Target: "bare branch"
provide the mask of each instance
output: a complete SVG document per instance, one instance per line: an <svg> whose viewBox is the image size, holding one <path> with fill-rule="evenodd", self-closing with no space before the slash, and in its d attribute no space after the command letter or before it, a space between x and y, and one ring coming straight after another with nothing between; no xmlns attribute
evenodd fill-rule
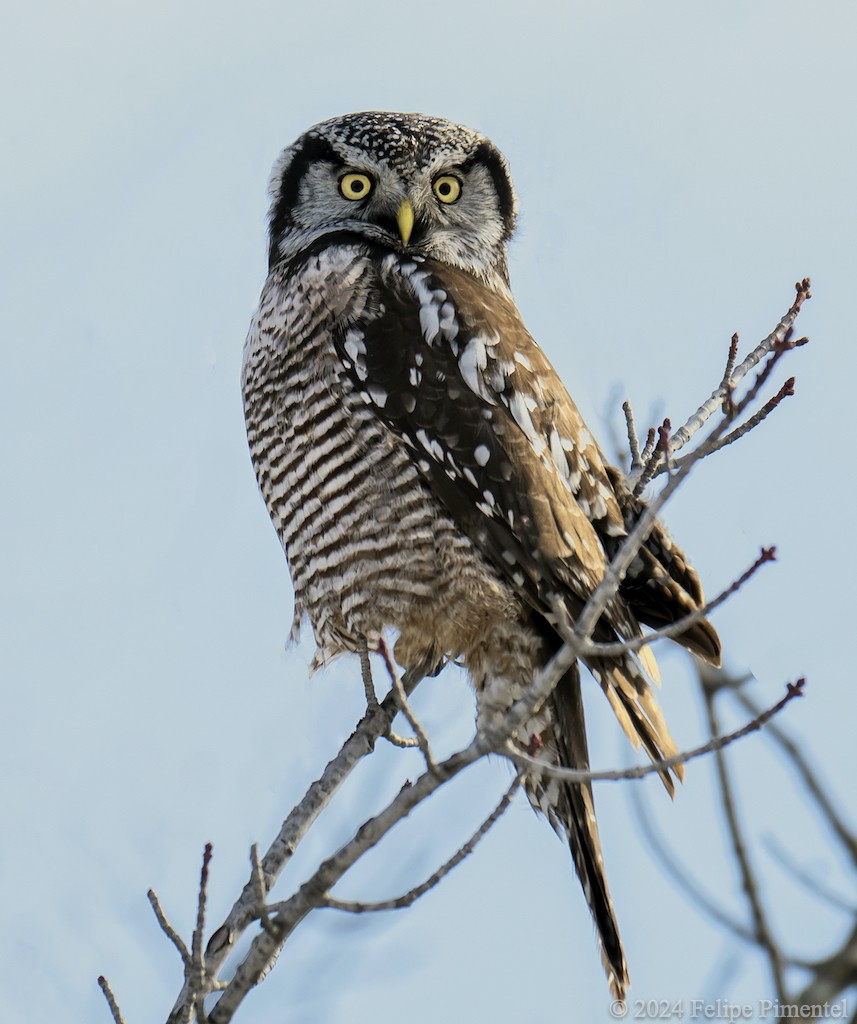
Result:
<svg viewBox="0 0 857 1024"><path fill-rule="evenodd" d="M788 849L774 836L767 836L765 842L772 857L779 862L783 869L796 878L804 887L808 891L832 907L857 918L857 906L846 901L839 895L821 883L815 873L800 865Z"/></svg>
<svg viewBox="0 0 857 1024"><path fill-rule="evenodd" d="M107 980L104 976L99 976L98 983L105 997L115 1024L127 1024L120 1010L118 1003L112 990Z"/></svg>
<svg viewBox="0 0 857 1024"><path fill-rule="evenodd" d="M759 943L766 951L770 965L777 998L781 1003L787 1002L787 998L783 972L782 955L770 929L739 822L727 766L722 750L717 750L715 755L723 809L732 843L734 855L739 868L743 887L752 916L754 933ZM720 732L719 721L714 704L714 694L703 686L709 729L713 736Z"/></svg>
<svg viewBox="0 0 857 1024"><path fill-rule="evenodd" d="M377 695L375 691L369 656L368 642L365 634L360 634L357 639L357 650L361 669L361 673L368 709L373 709L378 707Z"/></svg>
<svg viewBox="0 0 857 1024"><path fill-rule="evenodd" d="M788 683L785 696L741 728L724 735L715 735L703 745L667 758L646 764L619 770L593 771L554 766L521 751L511 741L507 741L504 752L507 757L520 767L538 770L541 775L576 783L638 779L681 765L710 753L719 751L753 732L758 731L795 698L803 695L806 680L802 678L794 683Z"/></svg>
<svg viewBox="0 0 857 1024"><path fill-rule="evenodd" d="M206 1024L206 1016L204 1008L204 1000L209 988L206 983L206 971L203 944L205 925L205 913L209 867L212 855L212 845L209 841L205 846L200 877L196 925L192 937L192 969L190 973L189 984L193 994L194 1011L199 1024Z"/></svg>
<svg viewBox="0 0 857 1024"><path fill-rule="evenodd" d="M635 823L653 854L653 858L672 882L700 909L713 920L747 943L755 943L756 939L752 931L725 913L719 904L714 898L708 896L697 881L691 877L673 854L669 846L658 834L653 825L653 817L644 806L643 787L628 787L627 793L635 818Z"/></svg>
<svg viewBox="0 0 857 1024"><path fill-rule="evenodd" d="M633 495L640 495L651 480L656 476L660 465L669 466L671 453L670 436L671 423L667 417L657 431L657 442L651 450L642 466L641 472L633 489ZM649 449L649 440L645 448Z"/></svg>
<svg viewBox="0 0 857 1024"><path fill-rule="evenodd" d="M394 673L392 684L393 693L400 708L415 734L414 738L422 753L427 766L430 771L434 771L436 764L432 755L427 734L422 724L417 717L410 705L404 690L400 677Z"/></svg>
<svg viewBox="0 0 857 1024"><path fill-rule="evenodd" d="M160 926L163 931L177 949L186 969L190 967L192 962L191 954L181 937L170 923L165 914L154 889L149 889L147 896Z"/></svg>
<svg viewBox="0 0 857 1024"><path fill-rule="evenodd" d="M721 409L724 415L730 418L734 416L734 404L732 398L735 386L733 376L738 350L739 336L736 332L731 339L726 365L721 383L721 387L725 393Z"/></svg>
<svg viewBox="0 0 857 1024"><path fill-rule="evenodd" d="M854 985L857 977L857 922L842 946L830 957L814 965L814 974L807 985L794 1001L798 1006L818 1006L835 999L841 993Z"/></svg>
<svg viewBox="0 0 857 1024"><path fill-rule="evenodd" d="M267 888L258 851L258 843L253 843L251 847L251 869L258 905L260 922L266 931L271 932L273 928L270 918L267 902Z"/></svg>
<svg viewBox="0 0 857 1024"><path fill-rule="evenodd" d="M795 378L791 377L783 385L778 393L773 397L755 414L742 424L720 439L712 448L710 454L714 453L742 438L765 420L780 404L787 397L795 395ZM689 458L689 455L682 458Z"/></svg>
<svg viewBox="0 0 857 1024"><path fill-rule="evenodd" d="M776 724L772 724L768 733L783 750L794 767L822 816L847 853L853 864L857 867L857 836L848 826L825 791L823 784L803 753L793 739L789 736ZM750 713L755 713L757 707L756 702L734 683L730 686L728 681L721 681L721 686L728 686L730 694ZM710 669L711 674L722 680L723 673L715 673Z"/></svg>
<svg viewBox="0 0 857 1024"><path fill-rule="evenodd" d="M249 951L239 966L226 989L209 1015L210 1024L224 1024L231 1019L247 992L254 987L270 962L297 926L313 909L324 905L328 892L352 865L365 853L379 843L388 832L420 803L448 781L488 752L485 739L477 737L468 747L437 764L434 772L427 771L412 784L405 784L389 805L362 825L353 839L320 865L313 874L292 897L277 906L281 909L271 918L277 933L276 937L263 931L254 938Z"/></svg>
<svg viewBox="0 0 857 1024"><path fill-rule="evenodd" d="M811 297L809 278L796 282L796 297L795 301L773 331L749 353L739 366L732 369L729 379L732 389L761 361L770 354L776 345L784 343L805 300ZM682 448L698 431L717 409L721 408L730 388L722 383L673 436L672 445L674 453Z"/></svg>
<svg viewBox="0 0 857 1024"><path fill-rule="evenodd" d="M318 816L359 762L374 749L375 744L388 730L398 708L392 695L388 694L376 708L369 708L339 752L328 764L319 779L312 783L304 796L285 819L278 835L260 862L262 870L271 887ZM206 949L206 959L210 974L216 976L241 934L258 916L256 886L251 877L227 917L211 936ZM169 1024L177 1024L183 1017L189 994L186 982L168 1019ZM402 680L407 695L411 693L421 679L420 672L408 672Z"/></svg>
<svg viewBox="0 0 857 1024"><path fill-rule="evenodd" d="M702 912L743 941L751 945L759 945L759 940L752 930L725 913L720 904L707 894L700 885L679 862L668 845L658 833L653 824L654 818L645 806L644 790L640 787L628 787L626 792L630 802L637 826L646 842L650 846L655 861L668 877ZM791 967L813 970L816 966L812 961L790 956L783 956L783 962Z"/></svg>
<svg viewBox="0 0 857 1024"><path fill-rule="evenodd" d="M640 457L640 469L648 464L657 441L657 433L654 427L649 427L647 434L647 438Z"/></svg>
<svg viewBox="0 0 857 1024"><path fill-rule="evenodd" d="M630 400L626 399L623 403L622 407L625 415L629 448L631 459L630 470L642 468L643 465L636 428L633 411Z"/></svg>
<svg viewBox="0 0 857 1024"><path fill-rule="evenodd" d="M473 851L478 844L510 806L512 799L520 784L522 776L518 774L496 807L467 842L423 883L413 888L401 896L393 899L371 903L340 900L328 895L323 905L335 909L351 913L363 913L406 908L434 887Z"/></svg>
<svg viewBox="0 0 857 1024"><path fill-rule="evenodd" d="M707 617L728 599L740 590L747 581L765 564L776 560L776 547L762 547L759 557L733 583L705 605L668 626L653 630L639 637L609 643L591 642L581 646L583 655L596 655L604 657L617 657L625 651L637 651L655 641L661 639L670 639L680 636L691 626Z"/></svg>

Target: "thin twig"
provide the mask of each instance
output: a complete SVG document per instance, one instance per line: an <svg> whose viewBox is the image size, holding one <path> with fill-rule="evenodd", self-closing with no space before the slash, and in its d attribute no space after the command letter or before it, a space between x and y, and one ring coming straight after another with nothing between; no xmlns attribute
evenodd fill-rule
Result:
<svg viewBox="0 0 857 1024"><path fill-rule="evenodd" d="M735 415L735 406L732 398L735 386L733 376L737 356L739 341L739 335L735 332L731 339L726 365L720 387L725 392L721 408L724 415L731 418Z"/></svg>
<svg viewBox="0 0 857 1024"><path fill-rule="evenodd" d="M428 746L428 739L421 725L414 726L415 718L411 721L412 714L393 656L385 639L382 635L378 641L377 652L384 662L391 682L391 690L395 700L414 730L416 736L410 737L404 737L393 731L392 724L385 737L392 745L402 748L420 748L428 764L434 764Z"/></svg>
<svg viewBox="0 0 857 1024"><path fill-rule="evenodd" d="M523 752L514 745L513 741L508 740L504 752L508 758L521 767L535 769L544 776L577 783L604 781L618 781L643 778L656 772L662 773L666 770L689 762L712 752L717 752L748 735L759 730L795 698L803 695L805 681L802 677L796 683L787 683L786 694L782 699L736 731L723 735L713 735L709 741L700 746L667 758L653 761L647 764L619 770L594 771L555 766Z"/></svg>
<svg viewBox="0 0 857 1024"><path fill-rule="evenodd" d="M857 836L847 824L826 792L816 773L799 747L790 736L774 723L769 730L769 735L785 752L827 823L848 854L853 864L857 867ZM750 714L755 713L756 702L735 685L728 687L731 694Z"/></svg>
<svg viewBox="0 0 857 1024"><path fill-rule="evenodd" d="M645 806L644 789L640 787L628 787L626 791L635 819L635 823L653 853L653 858L670 881L688 897L704 913L744 942L753 945L759 945L758 939L750 929L727 914L716 900L705 893L700 884L692 878L653 826L653 817ZM814 962L785 955L782 960L790 966L810 970L814 967Z"/></svg>
<svg viewBox="0 0 857 1024"><path fill-rule="evenodd" d="M363 634L359 634L357 638L357 651L359 658L361 673L367 705L367 708L372 709L378 707L378 702L373 680L369 655L368 642L367 637Z"/></svg>
<svg viewBox="0 0 857 1024"><path fill-rule="evenodd" d="M652 449L643 465L639 478L633 488L632 494L639 496L651 480L658 474L658 470L661 465L669 466L671 453L670 436L670 421L667 417L657 431L657 442ZM649 449L649 440L645 448Z"/></svg>
<svg viewBox="0 0 857 1024"><path fill-rule="evenodd" d="M392 684L393 691L400 708L412 729L417 743L422 753L429 771L434 771L436 764L431 752L428 736L422 724L410 706L399 676L394 673Z"/></svg>
<svg viewBox="0 0 857 1024"><path fill-rule="evenodd" d="M631 458L630 469L632 470L642 468L643 464L639 444L633 411L630 399L626 399L622 406L625 416L629 448Z"/></svg>
<svg viewBox="0 0 857 1024"><path fill-rule="evenodd" d="M115 1024L126 1024L125 1020L120 1010L118 1003L112 990L107 980L104 976L99 976L98 983L105 997Z"/></svg>
<svg viewBox="0 0 857 1024"><path fill-rule="evenodd" d="M781 319L776 328L752 350L739 366L735 367L730 375L733 388L762 360L768 355L777 343L782 343L791 329L804 301L811 298L809 277L795 284L796 299L788 311ZM722 408L723 399L726 395L726 388L721 384L672 437L672 448L675 453L690 440L718 408Z"/></svg>
<svg viewBox="0 0 857 1024"><path fill-rule="evenodd" d="M781 403L787 397L795 395L795 378L791 377L784 383L779 391L765 405L746 421L721 438L712 448L710 454L716 452L740 439L761 424ZM685 460L692 457L692 453L677 460L674 464L679 465Z"/></svg>
<svg viewBox="0 0 857 1024"><path fill-rule="evenodd" d="M696 880L692 878L674 855L667 843L663 841L654 828L652 816L644 806L644 789L640 787L627 787L626 792L633 811L636 825L652 852L654 861L658 864L673 884L678 888L709 917L744 941L750 943L755 943L755 937L750 930L724 912L719 902L707 895Z"/></svg>
<svg viewBox="0 0 857 1024"><path fill-rule="evenodd" d="M258 843L252 843L250 856L252 877L258 902L259 918L263 928L270 932L273 928L267 903L267 888L258 851Z"/></svg>
<svg viewBox="0 0 857 1024"><path fill-rule="evenodd" d="M752 917L754 933L760 945L766 950L772 974L777 999L784 1004L787 1000L783 969L782 955L770 929L744 839L733 794L730 776L722 750L717 750L715 756L723 809L732 843L734 855L739 868L743 887ZM702 686L709 728L712 737L721 730L714 702L714 694Z"/></svg>
<svg viewBox="0 0 857 1024"><path fill-rule="evenodd" d="M176 948L180 955L186 969L190 967L192 962L191 954L183 940L167 919L155 890L149 889L147 896L162 930Z"/></svg>
<svg viewBox="0 0 857 1024"><path fill-rule="evenodd" d="M654 427L649 427L647 434L647 438L640 457L640 469L648 464L657 441L657 432Z"/></svg>
<svg viewBox="0 0 857 1024"><path fill-rule="evenodd" d="M384 734L384 738L394 746L405 749L410 749L419 748L420 743L417 737L405 737L395 732L391 729Z"/></svg>
<svg viewBox="0 0 857 1024"><path fill-rule="evenodd" d="M345 901L329 896L325 900L325 906L350 913L364 913L406 908L434 887L471 853L509 807L513 797L520 785L521 777L519 774L508 789L496 807L467 842L425 881L399 897L383 901L371 902Z"/></svg>
<svg viewBox="0 0 857 1024"><path fill-rule="evenodd" d="M762 547L760 554L750 567L713 599L704 605L667 626L653 630L639 637L609 643L591 642L581 646L582 654L586 656L595 655L602 657L616 657L627 651L637 651L655 641L661 639L671 639L682 635L689 628L709 615L743 587L758 570L765 564L776 560L776 547Z"/></svg>
<svg viewBox="0 0 857 1024"><path fill-rule="evenodd" d="M793 1001L798 1006L821 1006L832 1001L843 992L854 986L857 975L857 922L840 948L831 956L815 964L813 976L804 988Z"/></svg>
<svg viewBox="0 0 857 1024"><path fill-rule="evenodd" d="M203 948L203 940L205 928L205 913L207 898L207 890L209 867L212 856L212 843L205 844L200 878L198 899L197 918L192 938L192 952L193 980L190 985L194 991L194 1008L198 1024L206 1024L207 1019L204 1008L204 1000L207 993L205 958Z"/></svg>
<svg viewBox="0 0 857 1024"><path fill-rule="evenodd" d="M817 873L803 867L786 847L774 836L767 836L764 841L769 852L774 859L780 862L781 867L789 874L794 876L804 887L808 891L832 907L857 918L857 906L848 902L819 881Z"/></svg>
<svg viewBox="0 0 857 1024"><path fill-rule="evenodd" d="M327 765L319 778L310 785L302 799L296 804L283 823L277 836L261 861L264 874L273 884L318 816L361 760L373 750L377 741L387 730L398 708L392 695L388 695L377 707L368 709L352 734ZM225 920L211 935L206 950L206 960L210 974L216 975L248 925L258 918L255 886L250 878ZM187 980L177 998L167 1024L175 1024L183 1018L189 995ZM409 695L421 680L419 671L406 673L402 683Z"/></svg>

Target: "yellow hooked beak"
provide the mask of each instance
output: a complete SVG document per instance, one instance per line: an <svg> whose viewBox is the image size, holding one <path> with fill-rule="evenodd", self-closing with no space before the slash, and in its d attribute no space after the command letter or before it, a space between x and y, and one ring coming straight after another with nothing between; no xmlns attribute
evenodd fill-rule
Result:
<svg viewBox="0 0 857 1024"><path fill-rule="evenodd" d="M414 223L414 209L409 199L405 197L402 201L396 215L397 224L403 244L407 246L411 235Z"/></svg>

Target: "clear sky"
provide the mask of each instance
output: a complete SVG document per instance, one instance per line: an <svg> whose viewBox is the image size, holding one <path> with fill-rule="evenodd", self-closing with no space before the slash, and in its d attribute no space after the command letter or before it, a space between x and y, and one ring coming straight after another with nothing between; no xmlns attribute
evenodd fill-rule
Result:
<svg viewBox="0 0 857 1024"><path fill-rule="evenodd" d="M854 800L853 430L854 355L857 9L851 3L743 2L379 2L86 2L24 4L5 14L0 45L0 453L2 457L0 560L0 823L0 1021L108 1020L95 977L110 977L130 1024L164 1019L180 984L180 963L155 924L144 894L153 885L177 927L190 934L202 846L212 840L211 921L219 921L247 876L249 844L269 841L286 812L348 733L362 706L357 665L346 661L309 680L310 639L285 652L292 598L286 565L256 489L245 443L238 382L243 340L265 273L266 178L278 151L314 122L353 109L419 110L464 122L489 134L510 158L523 209L510 264L518 306L604 444L626 393L642 423L667 413L678 423L718 384L732 331L749 346L771 329L792 300L794 280L810 273L814 296L798 322L813 344L790 357L781 374L797 373L797 396L749 440L713 459L669 510L668 520L714 594L772 542L781 558L716 617L731 667L755 673L758 699L775 701L787 679L807 675L809 694L783 716L840 801ZM520 801L474 857L410 912L355 921L326 912L304 926L238 1019L276 1022L607 1021L607 997L589 921L566 849ZM771 994L763 968L673 891L637 834L624 784L597 790L606 859L629 956L635 999L757 999ZM771 836L853 903L844 865L761 737L733 752L741 802L778 927L795 956L823 957L841 937L846 921L807 896L763 844ZM493 806L509 779L500 760L473 772L405 826L339 890L352 898L394 895L430 872ZM709 765L695 765L672 807L654 782L643 793L667 844L736 917L744 910L720 825ZM281 895L418 767L415 754L385 750L354 781L283 877ZM469 738L473 705L461 679L450 674L424 686L417 703L441 752ZM663 653L664 705L681 746L701 737L704 719L684 658ZM593 759L600 768L625 764L623 739L598 694L590 695Z"/></svg>

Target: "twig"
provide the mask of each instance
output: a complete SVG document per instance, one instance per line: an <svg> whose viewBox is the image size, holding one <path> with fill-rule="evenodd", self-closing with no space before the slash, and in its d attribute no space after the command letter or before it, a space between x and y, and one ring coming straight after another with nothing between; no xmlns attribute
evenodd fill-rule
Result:
<svg viewBox="0 0 857 1024"><path fill-rule="evenodd" d="M731 418L735 413L735 407L732 398L734 387L733 375L737 356L739 341L739 335L735 332L731 339L726 365L720 387L724 390L724 397L721 409L724 415Z"/></svg>
<svg viewBox="0 0 857 1024"><path fill-rule="evenodd" d="M427 734L422 724L417 717L409 703L400 678L394 672L392 686L394 695L401 710L414 732L416 741L422 753L429 771L434 771L436 764L432 755Z"/></svg>
<svg viewBox="0 0 857 1024"><path fill-rule="evenodd" d="M259 918L263 928L270 932L273 928L270 918L269 909L267 903L267 888L259 856L257 843L252 843L250 856L252 877L258 902Z"/></svg>
<svg viewBox="0 0 857 1024"><path fill-rule="evenodd" d="M625 651L636 651L659 639L671 639L681 635L690 627L708 616L728 599L740 590L763 565L776 560L776 547L762 547L760 554L750 567L728 587L704 605L671 624L648 632L642 636L609 643L591 642L581 646L583 655L597 655L601 657L617 657Z"/></svg>
<svg viewBox="0 0 857 1024"><path fill-rule="evenodd" d="M630 787L626 790L634 815L636 824L653 853L653 858L669 879L704 913L744 942L756 946L760 943L752 930L725 913L719 904L705 893L697 881L691 877L656 831L652 823L653 819L644 806L644 790L639 787ZM810 970L814 969L814 962L785 955L782 961L790 966Z"/></svg>
<svg viewBox="0 0 857 1024"><path fill-rule="evenodd" d="M544 776L577 783L637 779L681 765L710 753L719 751L753 732L758 731L795 698L803 695L805 681L802 677L796 683L787 683L786 694L782 699L736 731L723 735L715 735L703 745L664 759L653 761L647 764L619 770L594 771L555 766L521 751L509 739L503 752L508 758L521 767L536 769Z"/></svg>
<svg viewBox="0 0 857 1024"><path fill-rule="evenodd" d="M647 438L640 457L640 470L649 462L657 440L657 433L654 427L649 427L647 434Z"/></svg>
<svg viewBox="0 0 857 1024"><path fill-rule="evenodd" d="M292 897L280 904L272 921L278 932L277 938L263 931L254 937L249 950L235 972L227 987L209 1015L210 1024L225 1024L230 1021L247 992L253 988L293 931L312 910L323 905L328 892L357 860L381 841L387 833L425 799L447 782L488 752L487 740L478 736L469 746L437 764L434 772L426 771L413 784L404 786L389 805L362 825L353 839L321 864Z"/></svg>
<svg viewBox="0 0 857 1024"><path fill-rule="evenodd" d="M115 1024L126 1024L125 1020L120 1010L118 1003L112 990L107 980L104 976L99 976L98 983L105 997Z"/></svg>
<svg viewBox="0 0 857 1024"><path fill-rule="evenodd" d="M840 948L830 957L814 965L814 975L803 990L793 1002L799 1006L818 1006L834 1000L840 993L853 986L857 977L857 922Z"/></svg>
<svg viewBox="0 0 857 1024"><path fill-rule="evenodd" d="M183 940L167 919L155 890L149 889L147 896L162 930L177 949L186 969L190 967L192 963L191 954Z"/></svg>
<svg viewBox="0 0 857 1024"><path fill-rule="evenodd" d="M796 859L786 847L774 836L767 836L765 842L772 857L780 862L782 868L797 879L804 887L808 891L832 907L857 918L857 906L850 904L839 895L821 883L814 873L800 865Z"/></svg>
<svg viewBox="0 0 857 1024"><path fill-rule="evenodd" d="M823 817L848 854L853 864L857 867L857 837L844 820L824 789L817 775L796 743L777 725L773 724L768 733L785 752L819 809ZM722 683L739 703L750 713L755 713L756 703L742 690L733 685Z"/></svg>
<svg viewBox="0 0 857 1024"><path fill-rule="evenodd" d="M636 825L651 849L655 861L674 884L709 917L744 941L750 943L755 943L756 939L751 930L725 913L717 902L706 894L696 880L691 878L685 869L674 856L668 845L657 833L652 823L652 817L643 806L643 787L627 787L626 792L634 814Z"/></svg>
<svg viewBox="0 0 857 1024"><path fill-rule="evenodd" d="M273 922L279 933L278 939L263 931L253 939L250 949L209 1016L210 1024L227 1024L247 992L256 985L262 972L300 922L314 909L324 903L328 893L349 868L419 804L445 783L488 753L501 750L507 738L533 713L529 710L546 689L548 694L556 683L552 675L563 672L565 645L544 670L537 674L533 692L516 702L502 721L481 731L467 747L438 763L434 773L427 771L410 786L404 786L388 806L361 826L354 838L321 865L292 897L280 904ZM789 685L786 697L757 720L748 724L733 737L725 737L713 743L712 749L757 729L770 717L802 692L803 680ZM575 781L610 777L609 773L580 772ZM563 770L550 768L539 762L534 765L548 774ZM635 777L648 771L623 773L621 777ZM661 767L671 764L667 759Z"/></svg>
<svg viewBox="0 0 857 1024"><path fill-rule="evenodd" d="M522 775L518 774L496 807L467 842L447 861L424 882L397 898L371 903L340 900L327 895L324 905L331 908L351 913L364 913L406 908L434 887L471 853L509 807L513 797L520 785Z"/></svg>
<svg viewBox="0 0 857 1024"><path fill-rule="evenodd" d="M284 821L276 838L262 859L261 866L265 876L273 884L318 816L360 761L374 749L375 744L387 730L398 708L392 695L388 695L375 709L368 709L354 731L317 780L310 785L305 795L292 810ZM206 950L206 959L210 973L215 975L227 958L241 934L258 916L255 884L250 878L225 920L211 935ZM189 995L186 981L168 1019L168 1024L175 1024L182 1019ZM409 695L422 679L419 672L407 672L402 683Z"/></svg>
<svg viewBox="0 0 857 1024"><path fill-rule="evenodd" d="M791 377L783 385L778 393L774 396L756 413L746 421L721 438L711 450L711 454L737 441L763 422L780 404L787 397L795 395L795 378ZM684 456L681 460L675 460L677 464L691 456Z"/></svg>
<svg viewBox="0 0 857 1024"><path fill-rule="evenodd" d="M622 406L625 416L629 448L631 457L630 470L641 468L643 465L636 428L633 411L630 400L626 399Z"/></svg>
<svg viewBox="0 0 857 1024"><path fill-rule="evenodd" d="M377 695L374 686L369 656L368 641L365 634L359 634L357 638L357 649L361 670L361 677L363 682L367 705L367 708L371 710L378 707Z"/></svg>
<svg viewBox="0 0 857 1024"><path fill-rule="evenodd" d="M722 803L736 861L738 865L744 890L753 921L753 930L759 944L767 951L777 999L784 1004L787 1000L783 971L782 955L769 927L755 876L744 841L732 790L732 786L724 755L721 750L716 750L716 763ZM709 728L712 735L718 734L720 730L719 721L714 704L714 695L703 686L703 691Z"/></svg>
<svg viewBox="0 0 857 1024"><path fill-rule="evenodd" d="M194 991L194 1008L198 1024L206 1024L207 1019L204 1008L204 1000L209 989L206 984L206 969L203 948L209 867L212 855L212 846L210 842L205 845L201 870L198 899L197 918L192 938L192 974L191 987Z"/></svg>
<svg viewBox="0 0 857 1024"><path fill-rule="evenodd" d="M401 682L397 667L385 638L380 636L377 651L384 663L391 681L391 689L395 699L415 733L414 737L404 737L393 731L392 724L385 738L392 744L401 748L410 748L419 747L422 751L428 765L433 764L426 734L413 715Z"/></svg>
<svg viewBox="0 0 857 1024"><path fill-rule="evenodd" d="M656 476L660 465L669 465L671 452L670 435L671 423L667 417L657 431L657 442L651 450L648 455L632 492L635 496L639 496L651 480ZM649 440L645 447L649 450Z"/></svg>
<svg viewBox="0 0 857 1024"><path fill-rule="evenodd" d="M805 278L795 284L796 299L786 314L781 319L776 328L752 350L739 366L734 367L729 377L733 388L762 360L769 355L775 345L783 343L791 329L804 301L811 297L809 278ZM675 453L686 444L722 404L727 392L722 383L672 437L672 448Z"/></svg>

